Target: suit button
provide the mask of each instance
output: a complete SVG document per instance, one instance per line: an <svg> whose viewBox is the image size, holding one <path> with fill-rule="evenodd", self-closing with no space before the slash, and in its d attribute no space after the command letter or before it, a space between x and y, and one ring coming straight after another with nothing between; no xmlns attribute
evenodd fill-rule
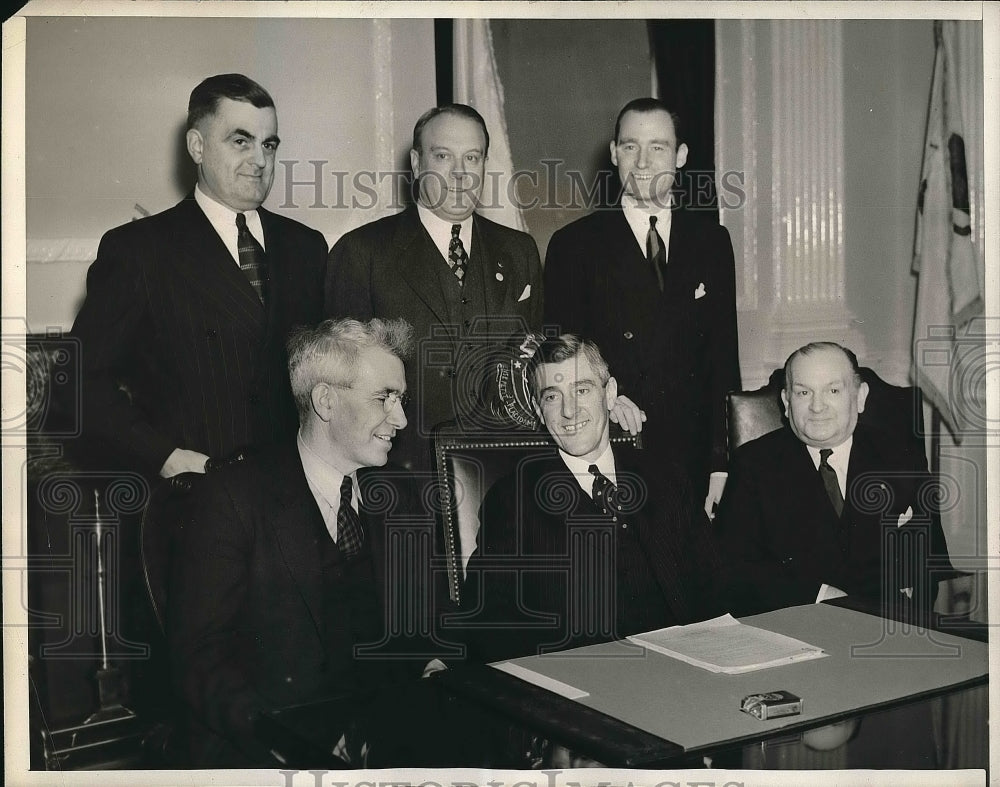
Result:
<svg viewBox="0 0 1000 787"><path fill-rule="evenodd" d="M632 331L628 331L623 334L623 335L625 339L630 340L632 339L634 335Z"/></svg>
<svg viewBox="0 0 1000 787"><path fill-rule="evenodd" d="M463 305L468 303L468 299L466 297L462 297L461 300L461 302Z"/></svg>
<svg viewBox="0 0 1000 787"><path fill-rule="evenodd" d="M465 320L463 324L467 328L471 326L471 322L469 320Z"/></svg>
<svg viewBox="0 0 1000 787"><path fill-rule="evenodd" d="M206 332L206 337L209 338L215 338L219 335L216 329L208 329Z"/></svg>

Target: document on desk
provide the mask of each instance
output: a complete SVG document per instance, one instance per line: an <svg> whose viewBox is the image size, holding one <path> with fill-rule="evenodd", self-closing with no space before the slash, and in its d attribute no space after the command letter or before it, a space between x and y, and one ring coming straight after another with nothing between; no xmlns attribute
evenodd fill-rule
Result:
<svg viewBox="0 0 1000 787"><path fill-rule="evenodd" d="M627 637L633 643L713 672L728 674L739 674L805 660L820 658L828 655L822 649L788 636L743 624L728 614L711 620L683 626L676 626Z"/></svg>

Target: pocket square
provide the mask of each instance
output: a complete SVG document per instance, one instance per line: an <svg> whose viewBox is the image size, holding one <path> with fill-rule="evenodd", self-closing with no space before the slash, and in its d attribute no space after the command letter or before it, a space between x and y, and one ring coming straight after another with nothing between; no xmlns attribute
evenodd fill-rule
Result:
<svg viewBox="0 0 1000 787"><path fill-rule="evenodd" d="M908 506L905 512L900 515L897 523L897 527L901 527L906 524L912 519L913 515L913 511L912 506Z"/></svg>
<svg viewBox="0 0 1000 787"><path fill-rule="evenodd" d="M695 300L702 298L706 295L706 290L705 286L702 281L698 286L694 293Z"/></svg>
<svg viewBox="0 0 1000 787"><path fill-rule="evenodd" d="M518 299L518 303L519 302L526 300L530 297L531 293L531 284L527 284Z"/></svg>

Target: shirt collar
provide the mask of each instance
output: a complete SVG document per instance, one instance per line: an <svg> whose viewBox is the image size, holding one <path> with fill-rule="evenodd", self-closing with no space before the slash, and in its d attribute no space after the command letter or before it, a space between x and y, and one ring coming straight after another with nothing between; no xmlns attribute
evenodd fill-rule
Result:
<svg viewBox="0 0 1000 787"><path fill-rule="evenodd" d="M238 232L235 221L236 211L210 197L196 183L194 191L194 199L238 263L239 259L237 239ZM247 226L254 238L265 248L262 224L257 209L244 212L247 222Z"/></svg>
<svg viewBox="0 0 1000 787"><path fill-rule="evenodd" d="M664 207L651 208L646 206L640 206L635 198L625 193L620 201L624 215L644 255L646 251L646 241L650 226L650 216L657 216L656 229L665 247L669 250L669 239L672 221L672 214L673 196L671 195L670 204Z"/></svg>
<svg viewBox="0 0 1000 787"><path fill-rule="evenodd" d="M417 207L418 215L422 225L428 233L443 258L447 261L453 223L440 218L429 209L418 202ZM461 224L460 237L467 255L471 258L473 224L473 216L471 215L459 224Z"/></svg>
<svg viewBox="0 0 1000 787"><path fill-rule="evenodd" d="M841 444L833 448L827 463L836 471L842 494L845 490L851 450L853 443L853 433ZM820 448L806 445L807 449L817 471L821 461Z"/></svg>
<svg viewBox="0 0 1000 787"><path fill-rule="evenodd" d="M340 488L345 475L323 459L304 441L300 430L297 436L297 447L302 463L304 473L315 495L319 495L334 511L338 510L340 505ZM354 493L354 500L360 500L359 489L356 474L351 474Z"/></svg>
<svg viewBox="0 0 1000 787"><path fill-rule="evenodd" d="M559 449L559 456L588 496L592 495L594 477L589 471L590 464L596 464L603 475L607 477L613 483L617 483L615 462L612 448L610 444L595 462L571 455Z"/></svg>

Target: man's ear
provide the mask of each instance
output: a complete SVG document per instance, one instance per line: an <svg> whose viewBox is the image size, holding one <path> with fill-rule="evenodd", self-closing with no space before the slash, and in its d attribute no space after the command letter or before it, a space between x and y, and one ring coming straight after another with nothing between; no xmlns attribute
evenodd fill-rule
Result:
<svg viewBox="0 0 1000 787"><path fill-rule="evenodd" d="M414 178L417 178L419 174L419 162L420 156L419 151L411 148L409 157L410 159L411 172Z"/></svg>
<svg viewBox="0 0 1000 787"><path fill-rule="evenodd" d="M618 166L617 156L616 141L612 140L610 143L610 155L612 164L616 167Z"/></svg>
<svg viewBox="0 0 1000 787"><path fill-rule="evenodd" d="M675 162L675 168L679 169L686 164L688 153L688 148L685 143L681 143L678 147Z"/></svg>
<svg viewBox="0 0 1000 787"><path fill-rule="evenodd" d="M790 418L789 405L789 399L786 391L783 387L780 393L781 397L784 407L784 413L787 418Z"/></svg>
<svg viewBox="0 0 1000 787"><path fill-rule="evenodd" d="M193 161L197 164L202 164L204 140L200 132L195 127L186 131L186 144L187 150Z"/></svg>
<svg viewBox="0 0 1000 787"><path fill-rule="evenodd" d="M618 394L617 387L617 382L614 377L610 377L605 387L606 401L606 406L609 411L613 409L616 403Z"/></svg>
<svg viewBox="0 0 1000 787"><path fill-rule="evenodd" d="M861 382L858 389L858 414L864 412L866 400L869 392L869 385L865 382Z"/></svg>
<svg viewBox="0 0 1000 787"><path fill-rule="evenodd" d="M312 408L317 417L324 421L329 421L331 417L331 412L333 407L332 396L332 387L324 382L316 384L312 389L310 395Z"/></svg>

